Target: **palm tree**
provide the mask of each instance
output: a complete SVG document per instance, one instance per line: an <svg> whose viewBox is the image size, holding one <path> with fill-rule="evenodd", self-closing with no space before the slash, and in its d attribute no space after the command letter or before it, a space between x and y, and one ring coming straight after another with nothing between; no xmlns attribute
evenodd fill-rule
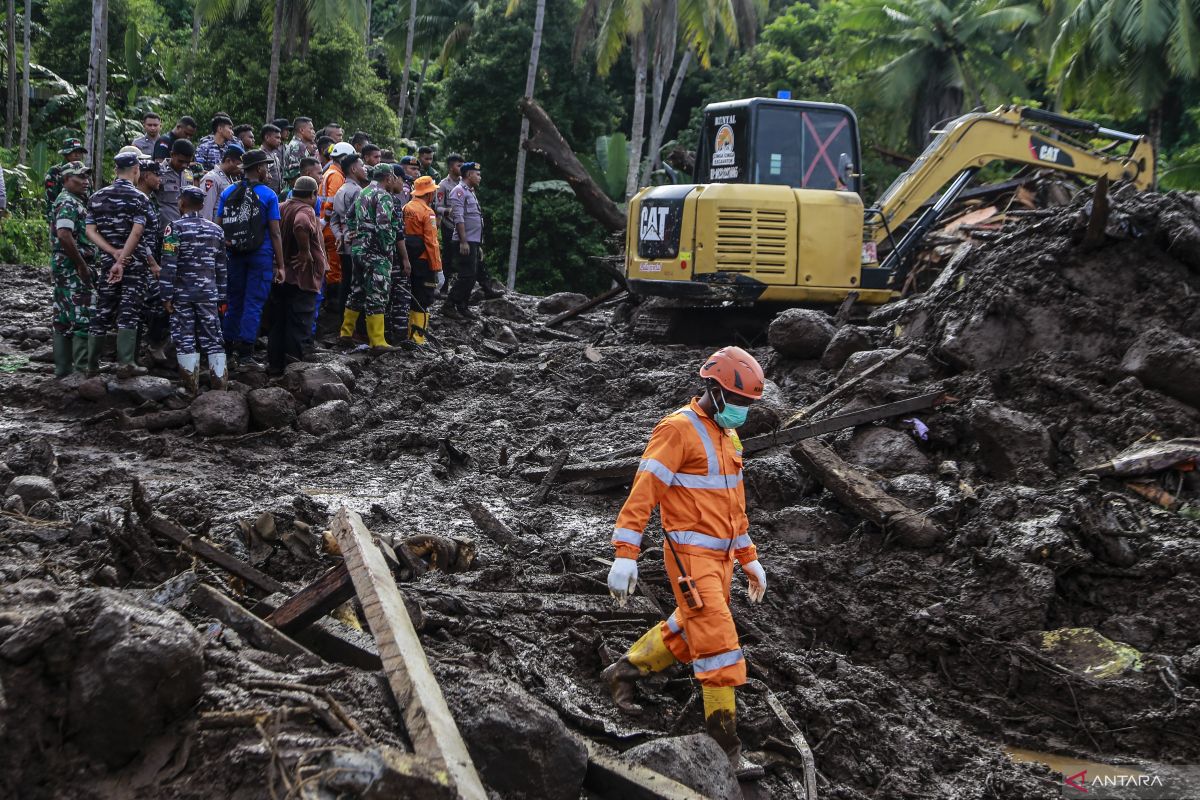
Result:
<svg viewBox="0 0 1200 800"><path fill-rule="evenodd" d="M1164 3L1153 0L1071 0L1065 6L1065 15L1052 48L1049 68L1051 77L1058 83L1060 101L1068 105L1087 99L1109 107L1123 101L1134 103L1147 113L1151 138L1157 151L1161 138L1162 110L1172 77L1190 82L1200 76L1200 8L1190 2Z"/></svg>
<svg viewBox="0 0 1200 800"><path fill-rule="evenodd" d="M710 67L712 47L718 42L752 44L757 26L757 15L767 4L762 0L586 0L576 33L575 52L577 59L588 47L594 47L597 70L602 76L608 74L629 42L632 47L632 61L635 73L634 104L631 124L630 155L626 184L626 198L636 192L645 135L647 84L651 85L650 157L643 176L645 182L655 165L680 86L694 58L705 68ZM677 47L681 32L685 47L680 54ZM672 91L666 92L669 79Z"/></svg>
<svg viewBox="0 0 1200 800"><path fill-rule="evenodd" d="M406 31L404 63L402 73L398 113L399 119L398 130L404 131L404 120L407 104L409 76L411 68L415 34L417 13L417 0L410 0L410 11Z"/></svg>
<svg viewBox="0 0 1200 800"><path fill-rule="evenodd" d="M282 55L290 54L298 43L301 51L306 51L308 40L314 28L337 25L341 21L347 22L352 29L360 30L367 25L367 0L273 0L272 43L267 92L266 119L269 123L274 117L278 90L279 68ZM252 0L197 0L196 15L211 20L224 18L241 19L257 4Z"/></svg>
<svg viewBox="0 0 1200 800"><path fill-rule="evenodd" d="M410 136L415 127L422 92L427 72L432 61L443 68L461 53L472 31L479 8L479 0L423 0L412 25L407 21L392 28L383 35L385 43L396 62L404 60L410 63L413 57L420 57L422 64L416 80L416 88L411 103L406 102L400 110L401 119L408 121L401 130L403 137ZM410 30L415 31L410 54Z"/></svg>
<svg viewBox="0 0 1200 800"><path fill-rule="evenodd" d="M88 151L93 186L100 187L103 177L102 167L104 158L105 126L107 111L108 11L108 0L94 0L91 25L90 54L85 121L85 147Z"/></svg>
<svg viewBox="0 0 1200 800"><path fill-rule="evenodd" d="M31 17L31 0L25 0L23 39L23 87L21 113L20 144L19 149L19 163L25 163L26 159L29 128L30 76L30 39Z"/></svg>
<svg viewBox="0 0 1200 800"><path fill-rule="evenodd" d="M1023 95L1026 87L1019 73L1013 35L1041 20L1041 12L1034 3L1018 4L1013 0L868 0L852 8L842 20L847 29L867 33L867 40L851 57L850 66L873 67L880 81L880 96L886 105L909 114L908 139L913 147L923 149L928 131L939 122L989 100Z"/></svg>
<svg viewBox="0 0 1200 800"><path fill-rule="evenodd" d="M16 71L16 23L15 0L8 0L7 5L6 27L7 35L7 81L5 146L11 148L16 119L17 92Z"/></svg>
<svg viewBox="0 0 1200 800"><path fill-rule="evenodd" d="M528 116L522 115L517 155L517 162L514 192L514 203L507 280L507 287L511 290L515 288L516 271L523 207L523 194L527 152L524 146L528 136L529 126ZM525 86L523 98L533 99L541 46L546 0L537 0L535 19ZM521 0L510 0L506 14L514 14L519 6Z"/></svg>

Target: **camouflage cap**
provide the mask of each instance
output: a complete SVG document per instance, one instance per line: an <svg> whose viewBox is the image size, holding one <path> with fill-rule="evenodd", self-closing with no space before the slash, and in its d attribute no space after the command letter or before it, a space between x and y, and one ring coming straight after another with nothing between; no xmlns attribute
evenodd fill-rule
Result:
<svg viewBox="0 0 1200 800"><path fill-rule="evenodd" d="M77 151L88 152L79 139L75 138L64 139L63 146L59 151L60 154L65 156Z"/></svg>
<svg viewBox="0 0 1200 800"><path fill-rule="evenodd" d="M78 176L85 177L88 175L88 168L80 161L71 161L64 165L60 170L60 175L65 178L66 177Z"/></svg>
<svg viewBox="0 0 1200 800"><path fill-rule="evenodd" d="M120 152L114 158L115 166L119 169L127 169L139 164L141 153Z"/></svg>
<svg viewBox="0 0 1200 800"><path fill-rule="evenodd" d="M387 163L380 163L373 168L371 172L372 179L377 180L381 180L386 179L389 175L393 174L394 165Z"/></svg>

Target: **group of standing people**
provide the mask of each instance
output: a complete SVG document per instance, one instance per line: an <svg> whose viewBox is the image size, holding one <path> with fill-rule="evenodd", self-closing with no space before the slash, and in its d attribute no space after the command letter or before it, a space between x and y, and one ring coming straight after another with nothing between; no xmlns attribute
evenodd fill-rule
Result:
<svg viewBox="0 0 1200 800"><path fill-rule="evenodd" d="M280 375L289 362L307 359L315 346L320 309L341 319L338 343L356 348L363 338L373 354L426 344L432 306L440 292L446 317L472 319L468 301L477 283L488 297L504 292L482 266L483 216L476 190L482 178L481 166L452 153L446 160L447 176L439 180L430 146L399 159L359 131L344 142L342 126L332 122L318 133L310 118L279 119L259 128L260 147L251 125L234 125L228 114L217 114L210 122L211 133L193 144L197 123L185 115L164 135L158 115L149 112L143 119L144 134L115 155L115 181L90 195L83 144L67 139L46 179L47 216L51 232L56 375L97 374L107 337L115 332L118 378L146 373L136 360L142 340L157 359L172 342L185 388L198 392L200 356L207 358L212 388L224 388L229 358L241 369L261 368L255 348L265 315L268 323L267 370Z"/></svg>

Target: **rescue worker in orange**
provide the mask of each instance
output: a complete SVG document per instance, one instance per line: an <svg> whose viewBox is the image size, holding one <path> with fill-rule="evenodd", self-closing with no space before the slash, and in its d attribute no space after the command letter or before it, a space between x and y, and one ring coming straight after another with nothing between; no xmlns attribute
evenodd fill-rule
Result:
<svg viewBox="0 0 1200 800"><path fill-rule="evenodd" d="M417 345L425 345L430 315L429 311L436 291L444 281L437 229L436 211L432 205L438 184L428 176L420 176L412 184L412 198L403 206L404 242L411 267L410 286L411 304L408 311L408 340ZM399 313L399 299L393 290L394 315Z"/></svg>
<svg viewBox="0 0 1200 800"><path fill-rule="evenodd" d="M747 776L758 769L742 760L736 721L735 687L746 683L746 666L729 605L734 560L747 576L749 601L761 603L768 582L748 530L742 471L742 447L735 429L745 422L749 407L763 395L764 372L752 355L737 347L726 347L713 354L700 369L705 393L658 423L644 452L629 496L619 514L612 539L617 554L607 578L610 591L622 605L637 583L637 562L644 528L657 505L666 535L663 556L677 606L669 618L645 633L623 657L602 671L617 707L629 714L640 710L633 702L635 681L679 662L690 663L695 677L701 684L707 732L723 747L735 771Z"/></svg>
<svg viewBox="0 0 1200 800"><path fill-rule="evenodd" d="M321 177L318 192L321 202L318 212L322 227L322 236L326 253L328 268L325 278L324 297L340 313L344 306L344 294L342 290L342 268L337 239L328 221L333 208L333 199L337 192L345 183L345 176L341 161L342 157L356 153L349 143L340 143L334 145L330 153L330 159Z"/></svg>

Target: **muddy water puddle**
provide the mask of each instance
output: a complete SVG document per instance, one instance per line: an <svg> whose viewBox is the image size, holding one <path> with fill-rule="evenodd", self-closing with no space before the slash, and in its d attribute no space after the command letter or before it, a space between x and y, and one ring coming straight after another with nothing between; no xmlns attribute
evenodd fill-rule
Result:
<svg viewBox="0 0 1200 800"><path fill-rule="evenodd" d="M1041 763L1068 777L1085 770L1089 777L1116 778L1121 776L1136 777L1146 775L1147 773L1127 765L1114 765L1074 758L1057 754L1003 745L1003 751L1013 760L1017 762Z"/></svg>

